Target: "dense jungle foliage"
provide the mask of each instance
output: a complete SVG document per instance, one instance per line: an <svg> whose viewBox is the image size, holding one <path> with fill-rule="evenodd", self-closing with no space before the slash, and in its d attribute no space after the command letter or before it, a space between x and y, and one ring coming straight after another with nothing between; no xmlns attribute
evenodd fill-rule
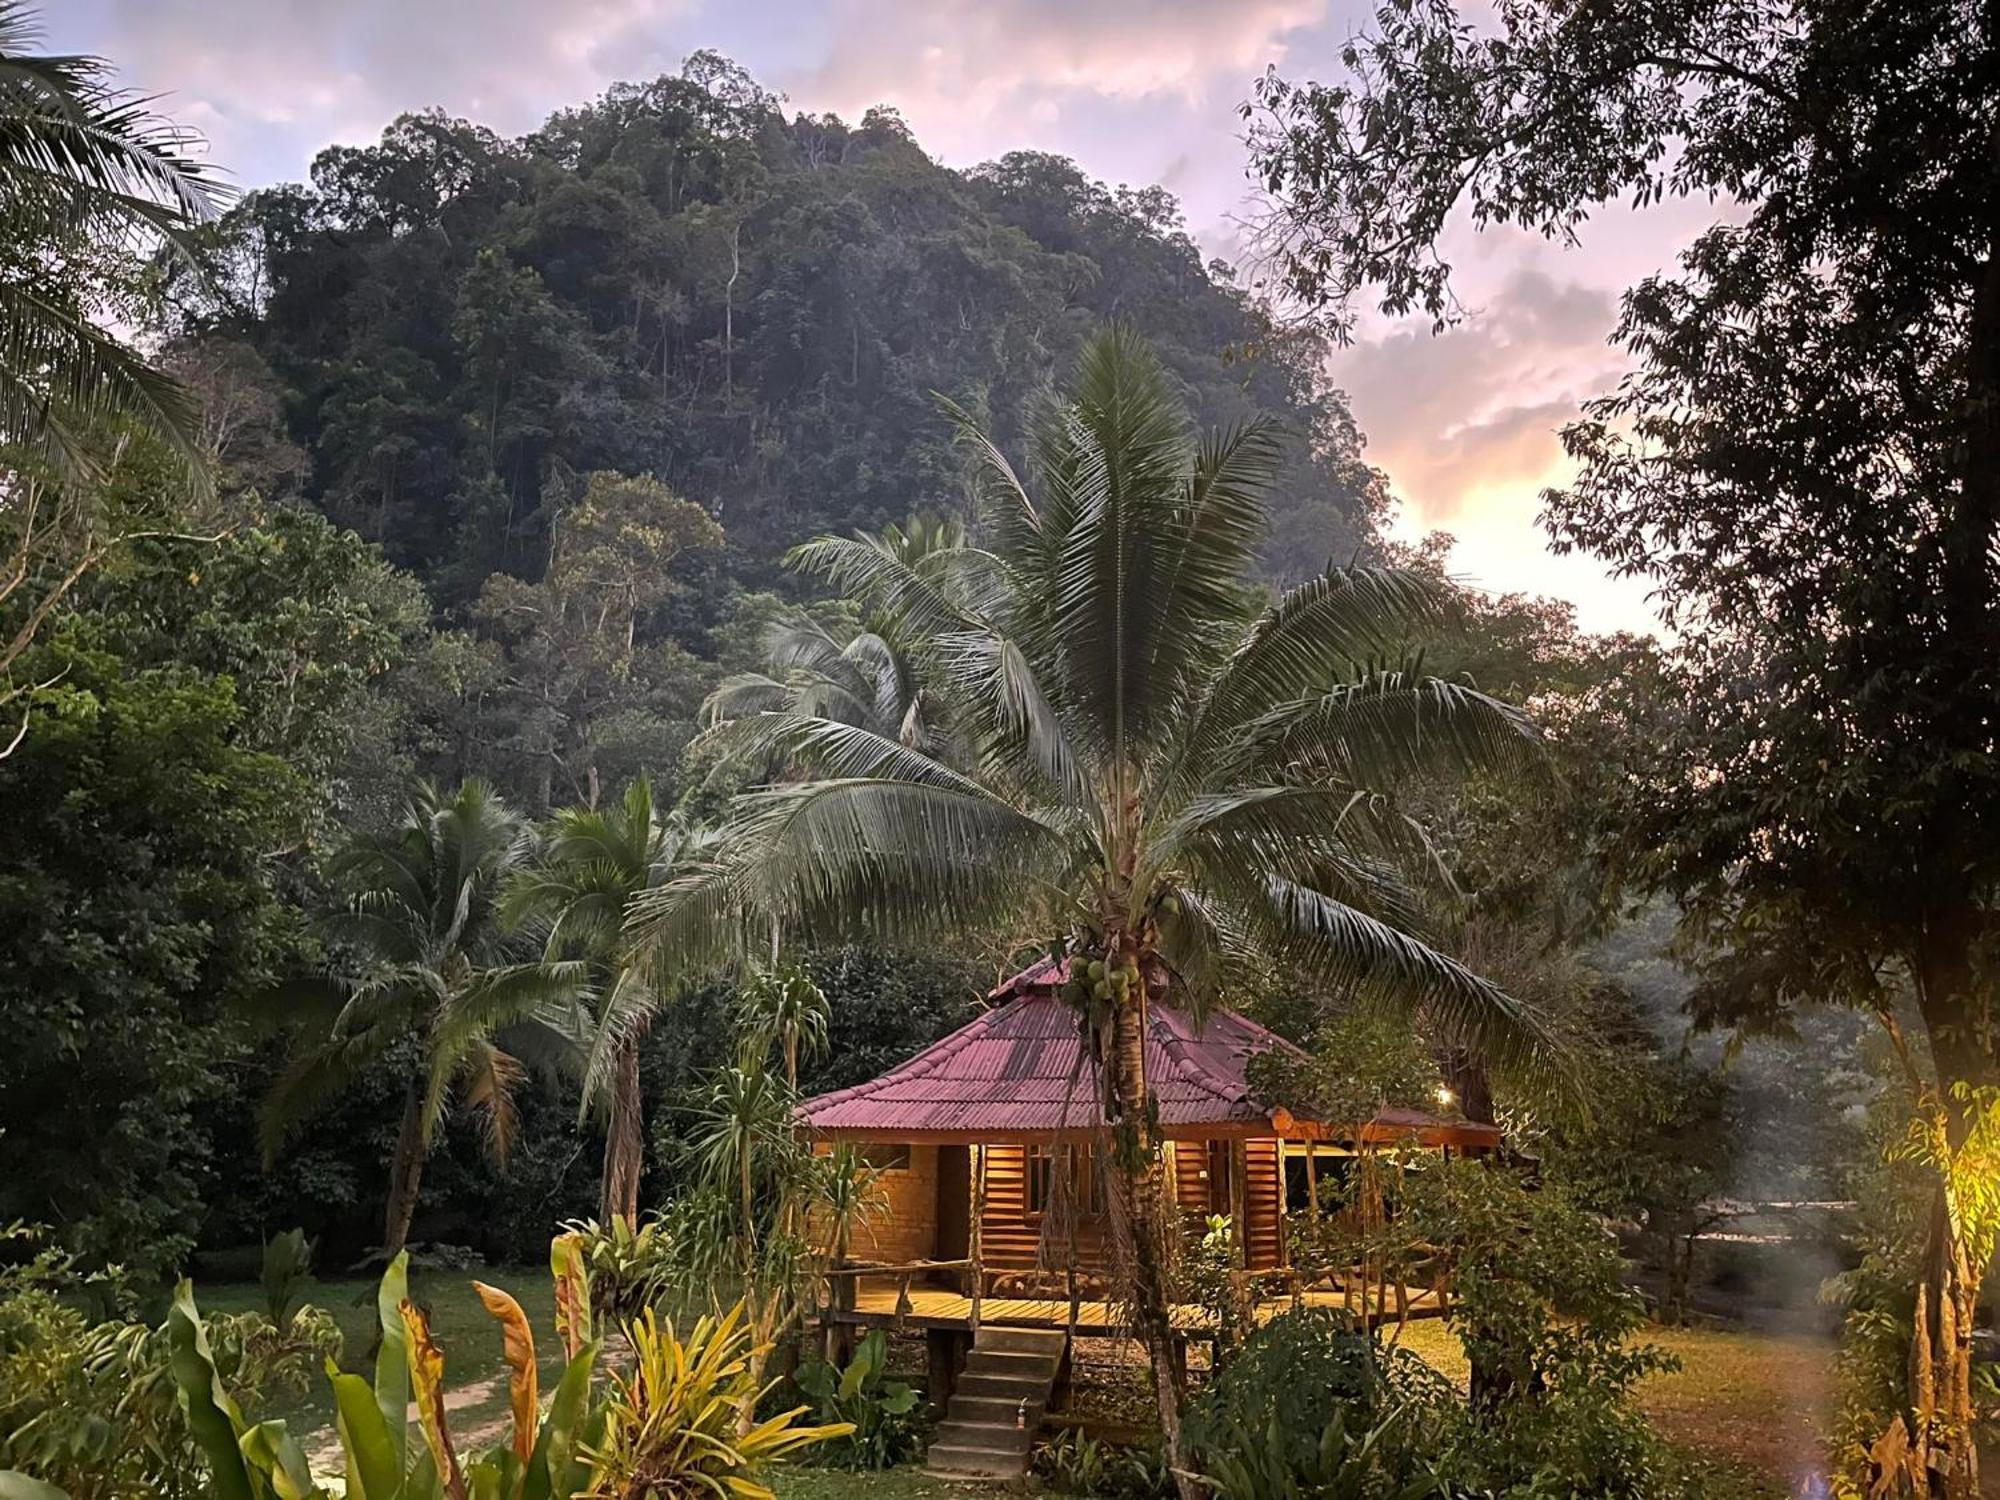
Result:
<svg viewBox="0 0 2000 1500"><path fill-rule="evenodd" d="M56 1224L72 1249L149 1274L302 1222L339 1264L367 1250L400 1097L388 1075L365 1077L262 1172L253 1113L288 1057L263 998L274 982L325 959L323 859L345 835L393 821L415 776L482 777L529 818L652 775L662 802L714 813L731 781L681 759L707 694L726 673L765 667L765 631L803 587L777 564L804 537L966 509L968 477L939 393L1016 439L1092 330L1117 320L1146 336L1203 422L1274 415L1284 458L1267 554L1274 579L1371 549L1386 492L1311 341L1273 327L1222 265L1206 265L1165 193L1107 188L1062 159L1019 153L968 173L938 165L887 111L860 123L791 115L732 64L702 55L679 75L617 88L516 141L434 112L399 119L375 146L322 152L308 184L260 190L190 236L194 261L90 260L68 269L84 300L116 294L162 342L166 363L199 398L214 493L191 492L171 450L143 434L120 445L103 492L131 539L82 579L10 675L33 685L32 731L0 768L13 829L0 863L9 1029L23 1040L0 1064L0 1218ZM543 1072L521 1090L519 1147L499 1177L469 1119L446 1122L416 1237L532 1258L554 1221L595 1201L571 1090ZM961 1020L982 982L950 958L833 952L814 962L843 1041L802 1083L850 1082ZM703 991L674 1009L645 1047L646 1097L668 1102L701 1071L726 994ZM672 1105L655 1111L649 1177L673 1170ZM834 607L824 616L844 642L857 622Z"/></svg>

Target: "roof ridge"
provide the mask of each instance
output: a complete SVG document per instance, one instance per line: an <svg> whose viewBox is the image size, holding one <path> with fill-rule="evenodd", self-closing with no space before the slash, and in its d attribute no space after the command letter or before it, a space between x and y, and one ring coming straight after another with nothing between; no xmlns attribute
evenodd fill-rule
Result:
<svg viewBox="0 0 2000 1500"><path fill-rule="evenodd" d="M1219 1101L1229 1103L1240 1101L1253 1107L1261 1103L1255 1096L1246 1075L1240 1088L1233 1079L1216 1071L1188 1045L1162 1017L1160 1024L1163 1035L1162 1049L1175 1057L1184 1067L1184 1075L1193 1074L1190 1079ZM1187 1017L1190 1025L1199 1025L1191 1013L1176 1007L1166 1007L1163 1001L1161 1005ZM1231 1016L1235 1013L1224 1010L1218 1015Z"/></svg>
<svg viewBox="0 0 2000 1500"><path fill-rule="evenodd" d="M1002 1007L988 1006L981 1013L903 1062L870 1079L802 1101L798 1109L808 1116L821 1109L867 1097L895 1080L926 1077L933 1073L948 1059L964 1049L973 1039L971 1034L988 1027Z"/></svg>

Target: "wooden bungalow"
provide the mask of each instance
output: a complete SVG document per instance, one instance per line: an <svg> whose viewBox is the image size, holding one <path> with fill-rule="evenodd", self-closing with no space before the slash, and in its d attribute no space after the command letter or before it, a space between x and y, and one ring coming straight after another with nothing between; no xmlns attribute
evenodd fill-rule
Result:
<svg viewBox="0 0 2000 1500"><path fill-rule="evenodd" d="M1057 998L1067 966L1044 961L993 991L991 1010L879 1078L810 1100L802 1108L802 1126L823 1142L856 1142L879 1172L880 1212L856 1227L849 1266L836 1279L836 1319L978 1329L981 1321L1063 1327L1078 1333L1116 1331L1104 1185L1094 1157L1105 1135L1098 1082L1072 1009ZM1199 1027L1173 1007L1150 1007L1145 1057L1177 1204L1191 1216L1230 1215L1245 1270L1281 1283L1287 1244L1286 1219L1314 1202L1317 1186L1368 1146L1399 1143L1446 1151L1487 1152L1501 1143L1496 1127L1402 1110L1385 1110L1357 1129L1309 1120L1259 1096L1250 1076L1253 1057L1290 1044L1235 1012L1215 1012Z"/></svg>

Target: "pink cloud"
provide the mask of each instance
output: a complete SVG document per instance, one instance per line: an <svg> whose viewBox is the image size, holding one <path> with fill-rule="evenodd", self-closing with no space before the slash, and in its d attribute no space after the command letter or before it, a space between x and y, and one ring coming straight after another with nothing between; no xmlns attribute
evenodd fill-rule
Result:
<svg viewBox="0 0 2000 1500"><path fill-rule="evenodd" d="M1247 93L1250 77L1284 54L1287 38L1321 22L1327 0L1112 0L1080 5L1071 0L842 0L836 8L832 50L823 61L800 72L793 91L820 106L852 114L880 101L897 105L927 142L936 140L949 156L966 141L1019 131L1023 117L1053 123L1065 97L1084 96L1127 102L1165 98L1200 107L1218 87L1230 105Z"/></svg>
<svg viewBox="0 0 2000 1500"><path fill-rule="evenodd" d="M216 160L255 169L268 154L273 134L307 136L311 146L369 140L397 113L437 103L507 133L533 127L551 107L588 97L608 81L601 59L616 55L632 77L660 66L645 43L649 34L690 9L694 0L543 0L533 5L498 5L479 0L354 0L111 0L107 19L116 56L128 81L148 91L170 91L170 109L208 133Z"/></svg>

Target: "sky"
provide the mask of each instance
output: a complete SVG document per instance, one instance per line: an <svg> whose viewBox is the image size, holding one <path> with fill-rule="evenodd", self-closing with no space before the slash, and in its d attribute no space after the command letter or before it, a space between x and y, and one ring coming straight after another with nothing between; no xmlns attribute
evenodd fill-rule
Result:
<svg viewBox="0 0 2000 1500"><path fill-rule="evenodd" d="M1060 152L1111 184L1163 185L1181 198L1190 229L1210 253L1236 259L1251 201L1239 108L1267 66L1292 79L1333 77L1342 40L1366 22L1371 0L42 0L47 44L111 58L127 86L160 96L160 111L206 135L210 157L242 189L304 178L313 155L326 144L370 142L397 113L434 104L512 135L535 127L555 108L590 98L611 82L669 72L698 47L724 52L800 109L858 118L870 104L894 105L934 157L966 167L1019 147ZM1454 533L1453 571L1482 587L1566 597L1588 629L1648 629L1653 621L1640 584L1610 578L1590 559L1551 556L1535 520L1540 489L1567 474L1556 432L1586 398L1611 388L1626 365L1608 341L1622 288L1662 267L1715 213L1710 204L1669 204L1644 211L1606 210L1568 247L1515 231L1450 230L1446 246L1468 316L1441 336L1422 322L1367 321L1331 367L1399 501L1398 534Z"/></svg>

